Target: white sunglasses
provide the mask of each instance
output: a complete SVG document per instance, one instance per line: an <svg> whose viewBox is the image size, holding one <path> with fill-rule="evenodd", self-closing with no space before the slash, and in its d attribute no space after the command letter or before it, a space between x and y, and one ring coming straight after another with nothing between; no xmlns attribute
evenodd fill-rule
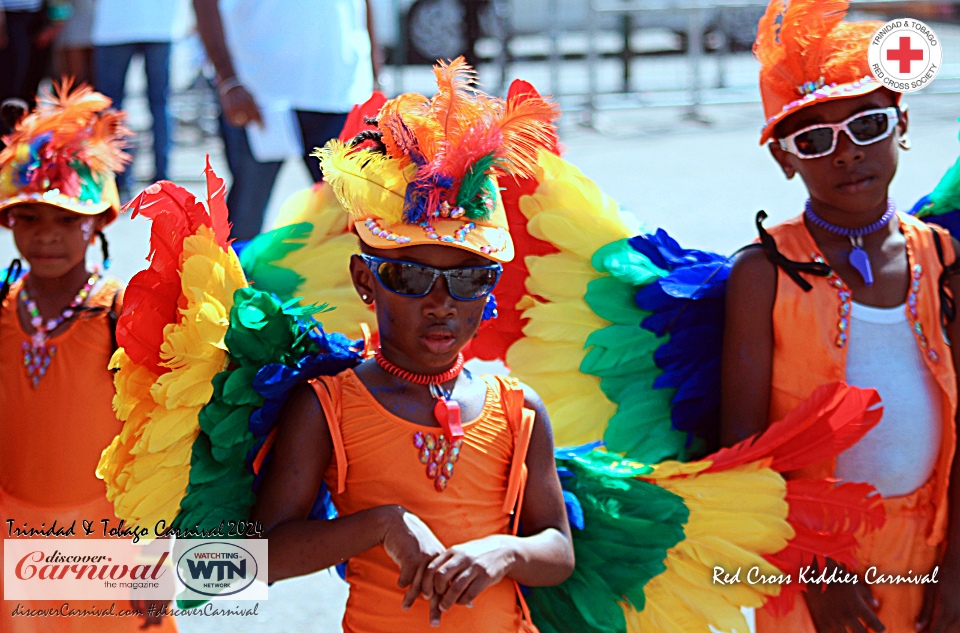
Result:
<svg viewBox="0 0 960 633"><path fill-rule="evenodd" d="M811 159L828 155L835 150L840 130L844 131L852 142L861 146L873 144L890 136L898 123L900 114L899 108L895 106L872 109L857 113L839 123L822 123L809 126L778 140L780 148L803 159Z"/></svg>

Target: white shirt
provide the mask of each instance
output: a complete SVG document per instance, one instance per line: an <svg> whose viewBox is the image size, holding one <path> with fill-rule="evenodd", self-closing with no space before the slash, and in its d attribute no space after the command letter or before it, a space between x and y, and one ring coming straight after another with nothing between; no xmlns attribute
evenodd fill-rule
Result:
<svg viewBox="0 0 960 633"><path fill-rule="evenodd" d="M185 34L188 21L188 7L183 0L96 0L95 4L92 34L93 45L111 45L137 43L153 43L172 42Z"/></svg>
<svg viewBox="0 0 960 633"><path fill-rule="evenodd" d="M268 109L278 102L299 110L334 113L348 112L354 104L366 101L373 89L371 46L366 24L366 6L364 0L220 0L219 6L227 43L238 79L254 97L261 109Z"/></svg>
<svg viewBox="0 0 960 633"><path fill-rule="evenodd" d="M43 0L0 0L0 10L5 11L30 12L36 12L41 9Z"/></svg>
<svg viewBox="0 0 960 633"><path fill-rule="evenodd" d="M879 308L853 303L847 355L846 381L851 385L875 388L881 397L884 411L881 421L859 442L838 457L836 475L846 481L871 483L885 497L906 495L921 487L932 475L939 453L942 436L941 400L936 380L926 365L911 328L903 305L893 308Z"/></svg>

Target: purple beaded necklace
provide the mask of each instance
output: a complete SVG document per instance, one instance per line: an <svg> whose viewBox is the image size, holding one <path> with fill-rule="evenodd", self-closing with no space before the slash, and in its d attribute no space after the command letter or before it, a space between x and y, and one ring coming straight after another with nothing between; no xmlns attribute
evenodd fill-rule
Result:
<svg viewBox="0 0 960 633"><path fill-rule="evenodd" d="M849 238L852 248L848 258L849 263L859 272L867 286L872 285L874 280L872 269L868 254L863 248L863 236L877 231L887 225L893 217L896 211L896 206L892 198L888 198L887 210L878 220L866 226L855 228L840 227L830 223L818 216L813 210L810 199L806 201L804 214L808 221L815 226L834 234Z"/></svg>

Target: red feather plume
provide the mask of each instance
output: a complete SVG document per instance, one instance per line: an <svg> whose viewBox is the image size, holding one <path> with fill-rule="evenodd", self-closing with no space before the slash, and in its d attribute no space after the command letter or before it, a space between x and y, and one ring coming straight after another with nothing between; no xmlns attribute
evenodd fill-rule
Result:
<svg viewBox="0 0 960 633"><path fill-rule="evenodd" d="M713 462L708 472L724 470L757 460L766 459L772 469L782 472L796 470L834 456L852 446L877 424L882 416L879 396L875 390L858 388L839 383L831 383L820 387L782 420L774 423L762 434L721 450L703 460Z"/></svg>

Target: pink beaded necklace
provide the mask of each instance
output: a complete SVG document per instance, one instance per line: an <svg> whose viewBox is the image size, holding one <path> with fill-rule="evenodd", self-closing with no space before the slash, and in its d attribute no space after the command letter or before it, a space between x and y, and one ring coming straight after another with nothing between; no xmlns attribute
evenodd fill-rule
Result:
<svg viewBox="0 0 960 633"><path fill-rule="evenodd" d="M30 322L36 331L31 337L31 342L22 342L23 362L33 388L36 388L48 369L57 349L56 345L48 344L49 335L75 314L77 309L85 302L100 276L99 270L94 270L84 285L69 305L56 318L44 320L35 301L30 297L26 287L26 277L19 293L19 300L23 302L30 316Z"/></svg>

